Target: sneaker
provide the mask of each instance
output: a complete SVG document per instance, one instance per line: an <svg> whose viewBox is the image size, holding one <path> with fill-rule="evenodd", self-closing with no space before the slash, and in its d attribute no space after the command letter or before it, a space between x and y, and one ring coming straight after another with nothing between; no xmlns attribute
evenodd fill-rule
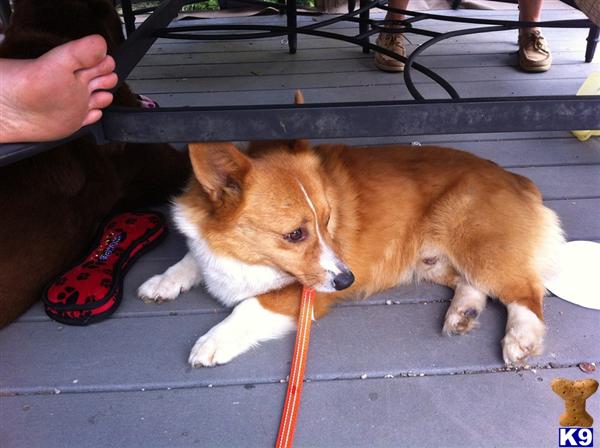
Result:
<svg viewBox="0 0 600 448"><path fill-rule="evenodd" d="M394 52L399 55L404 56L406 55L405 44L405 39L402 33L387 33L381 32L376 41L376 45ZM377 68L383 71L390 72L402 72L404 69L404 63L381 53L376 52L374 61Z"/></svg>
<svg viewBox="0 0 600 448"><path fill-rule="evenodd" d="M521 30L519 34L519 65L523 70L531 72L542 72L546 71L551 67L552 61L552 56L548 45L540 30Z"/></svg>

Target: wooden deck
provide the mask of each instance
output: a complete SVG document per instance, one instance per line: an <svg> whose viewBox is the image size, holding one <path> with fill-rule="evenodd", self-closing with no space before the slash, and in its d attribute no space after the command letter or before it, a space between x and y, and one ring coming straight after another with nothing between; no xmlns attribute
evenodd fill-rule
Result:
<svg viewBox="0 0 600 448"><path fill-rule="evenodd" d="M224 366L208 369L191 369L185 360L194 340L229 313L199 287L170 304L146 305L135 298L135 289L149 276L161 272L185 253L184 241L174 230L162 245L139 260L126 277L124 301L112 319L84 328L68 327L47 319L39 304L0 334L0 447L266 447L274 444L285 391L294 335L264 344ZM557 426L563 403L549 388L553 377L599 377L598 372L585 374L576 367L581 361L600 361L600 312L584 309L549 296L544 312L549 328L545 354L533 360L530 370L504 370L500 346L506 314L502 306L491 302L481 317L481 327L464 337L446 337L441 334L442 321L450 296L448 289L426 284L398 287L362 302L343 304L315 323L295 446L342 447L413 447L557 446ZM359 49L339 42L300 36L298 54L289 55L283 38L238 42L195 43L158 41L129 79L134 90L154 97L162 106L291 103L295 89L302 88L307 102L408 99L401 75L380 73L372 67L372 55L363 55ZM346 140L354 144L428 142L469 150L533 179L541 189L547 205L559 213L570 240L585 239L600 241L600 139L580 142L566 132L507 134L450 135L438 136L395 136L392 128L388 137ZM554 66L545 74L525 74L516 69L515 32L452 39L429 50L421 61L449 79L464 97L573 94L598 64L583 64L586 30L548 30L546 34L554 54ZM514 13L503 11L461 12L457 14L514 18ZM441 97L440 89L420 76L419 82L430 98ZM588 400L588 411L600 422L600 396ZM580 17L577 13L549 10L545 19ZM283 23L282 16L243 19L248 22ZM345 32L354 32L350 25L337 25ZM411 37L413 47L423 40Z"/></svg>

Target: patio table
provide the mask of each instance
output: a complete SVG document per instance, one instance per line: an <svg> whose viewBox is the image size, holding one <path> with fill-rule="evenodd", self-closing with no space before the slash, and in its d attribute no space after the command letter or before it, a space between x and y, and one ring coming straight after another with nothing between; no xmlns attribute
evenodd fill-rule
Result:
<svg viewBox="0 0 600 448"><path fill-rule="evenodd" d="M369 37L382 29L386 21L370 19L369 12L374 8L389 10L386 0L361 0L357 11L351 1L347 14L299 26L296 19L296 0L289 0L286 4L244 0L248 3L272 6L287 14L287 25L207 24L188 26L183 23L170 24L188 0L163 0L139 27L135 29L135 14L130 0L122 0L122 5L129 37L115 53L119 82L123 83L157 38L197 40L232 40L279 36L288 36L290 52L296 52L296 36L305 35L340 40L361 46L364 51L378 51L405 62L404 81L414 100L398 101L315 103L300 105L281 104L217 107L173 107L151 110L117 107L108 108L100 122L83 129L66 139L58 142L0 145L0 167L56 146L62 142L86 135L101 143L111 141L134 142L171 142L309 138L374 137L387 135L392 125L397 135L421 135L428 134L541 131L600 128L600 97L566 95L515 97L486 97L463 99L454 87L436 72L417 62L419 56L430 47L447 39L474 34L509 30L533 25L525 22L452 16L406 11L405 27L397 31L431 37L406 58L369 42ZM550 28L590 28L586 60L591 60L598 35L598 27L588 19L543 21L538 26ZM445 92L448 98L426 99L413 81L415 70L435 81ZM425 20L466 23L475 27L442 33L431 31L418 25ZM353 36L337 34L326 27L343 21L356 23L358 33ZM377 118L381 113L388 117L385 123ZM571 0L562 1L575 7Z"/></svg>

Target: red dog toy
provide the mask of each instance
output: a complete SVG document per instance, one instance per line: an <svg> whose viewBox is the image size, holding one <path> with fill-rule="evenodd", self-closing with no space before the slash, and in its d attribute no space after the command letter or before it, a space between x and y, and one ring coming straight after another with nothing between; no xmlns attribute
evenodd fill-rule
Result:
<svg viewBox="0 0 600 448"><path fill-rule="evenodd" d="M64 324L81 326L100 321L110 316L121 302L123 280L126 272L134 260L145 251L154 246L166 233L165 218L158 212L133 212L116 215L106 221L102 227L91 252L81 261L65 273L54 280L46 290L42 298L45 306L45 310L49 317Z"/></svg>

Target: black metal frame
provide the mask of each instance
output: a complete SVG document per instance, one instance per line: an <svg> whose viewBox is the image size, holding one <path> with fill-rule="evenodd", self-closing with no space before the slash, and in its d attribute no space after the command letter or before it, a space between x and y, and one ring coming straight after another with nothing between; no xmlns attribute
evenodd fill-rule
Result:
<svg viewBox="0 0 600 448"><path fill-rule="evenodd" d="M465 18L396 10L409 17L400 23L403 27L394 31L385 27L386 32L413 33L432 37L406 58L368 42L369 36L379 32L389 23L384 20L369 19L369 12L374 6L388 11L387 0L360 0L360 8L343 15L297 27L295 0L284 4L268 4L288 13L287 26L247 25L225 25L167 26L183 5L191 0L164 0L143 24L132 33L115 55L120 83L124 80L157 38L206 40L243 39L287 35L295 51L295 35L303 34L335 39L355 44L365 51L378 51L405 63L404 80L415 101L404 101L255 106L162 108L158 110L144 110L113 107L106 110L102 122L74 135L79 136L88 131L100 143L111 141L142 142L177 142L219 140L240 140L302 138L324 138L424 134L540 131L600 128L600 97L552 96L537 97L460 99L459 93L444 78L414 60L425 50L441 40L464 35L514 29L535 25L526 22ZM0 166L55 146L55 142L46 144L14 145L0 145ZM443 88L451 99L445 100L425 100L413 81L413 69L427 76ZM445 33L440 33L415 26L425 19L477 24L488 26ZM354 36L341 35L322 29L341 20L359 24L359 33ZM566 20L537 23L540 27L593 28L589 20ZM215 30L238 32L234 34L209 34Z"/></svg>
<svg viewBox="0 0 600 448"><path fill-rule="evenodd" d="M10 20L10 18L12 14L12 9L10 4L10 0L0 0L0 20L4 26L7 26Z"/></svg>

